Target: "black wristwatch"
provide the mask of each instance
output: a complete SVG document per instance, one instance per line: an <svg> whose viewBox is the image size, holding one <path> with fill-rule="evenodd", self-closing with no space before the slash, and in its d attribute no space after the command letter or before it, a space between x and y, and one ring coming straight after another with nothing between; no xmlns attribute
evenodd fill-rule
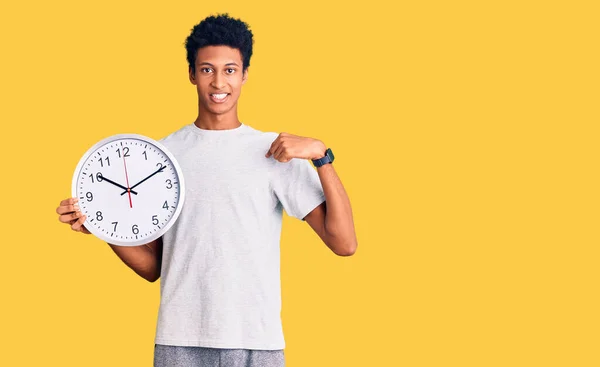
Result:
<svg viewBox="0 0 600 367"><path fill-rule="evenodd" d="M324 157L318 159L312 160L313 163L315 167L320 167L326 164L331 163L333 162L335 157L334 156L331 149L329 148L328 148Z"/></svg>

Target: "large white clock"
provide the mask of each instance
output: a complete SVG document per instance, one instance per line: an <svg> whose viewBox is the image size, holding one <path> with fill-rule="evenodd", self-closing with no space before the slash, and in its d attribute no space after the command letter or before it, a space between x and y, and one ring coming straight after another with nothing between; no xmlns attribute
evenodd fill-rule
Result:
<svg viewBox="0 0 600 367"><path fill-rule="evenodd" d="M80 211L87 216L85 223L86 228L97 237L111 244L126 246L138 246L152 241L160 237L173 225L180 213L183 205L185 192L184 179L181 169L174 157L162 144L150 138L135 134L118 134L102 140L89 149L77 164L72 183L72 195L79 198Z"/></svg>

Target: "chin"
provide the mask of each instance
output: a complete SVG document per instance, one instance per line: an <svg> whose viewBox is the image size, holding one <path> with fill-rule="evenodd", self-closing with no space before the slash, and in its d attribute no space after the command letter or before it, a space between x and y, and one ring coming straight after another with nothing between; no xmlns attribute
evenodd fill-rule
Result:
<svg viewBox="0 0 600 367"><path fill-rule="evenodd" d="M223 114L228 112L232 110L236 106L235 101L230 101L229 103L223 104L215 104L209 103L208 107L210 111L212 111L215 113Z"/></svg>
<svg viewBox="0 0 600 367"><path fill-rule="evenodd" d="M207 109L213 114L218 115L220 115L225 114L231 110L231 107L227 106L218 106L221 108L215 108L212 106Z"/></svg>

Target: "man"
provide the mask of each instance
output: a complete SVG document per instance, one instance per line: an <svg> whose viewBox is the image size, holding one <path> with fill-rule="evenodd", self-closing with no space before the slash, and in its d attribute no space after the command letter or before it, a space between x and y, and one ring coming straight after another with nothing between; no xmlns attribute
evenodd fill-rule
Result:
<svg viewBox="0 0 600 367"><path fill-rule="evenodd" d="M305 220L333 252L341 256L350 256L356 251L357 243L349 199L334 169L325 144L320 140L283 133L262 132L238 121L237 102L248 75L254 37L246 23L225 14L206 18L194 27L186 42L190 82L196 86L198 97L198 115L196 120L161 140L176 158L186 179L186 199L180 216L170 230L157 240L141 246L129 247L110 245L123 262L148 281L161 280L161 299L156 332L154 366L283 366L285 347L280 316L281 304L279 261L279 243L283 208L291 216ZM73 230L90 234L84 225L86 217L78 210L76 197L62 201L57 210L61 222L70 224Z"/></svg>

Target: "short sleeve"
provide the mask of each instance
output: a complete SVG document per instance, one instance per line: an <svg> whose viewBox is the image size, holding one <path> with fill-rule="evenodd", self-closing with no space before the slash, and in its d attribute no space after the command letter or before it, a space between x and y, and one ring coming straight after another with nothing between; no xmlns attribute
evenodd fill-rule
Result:
<svg viewBox="0 0 600 367"><path fill-rule="evenodd" d="M279 201L288 215L302 220L319 205L325 201L325 195L317 172L312 166L309 160L303 159L295 158L288 162L276 162L274 168L272 176L272 186Z"/></svg>

